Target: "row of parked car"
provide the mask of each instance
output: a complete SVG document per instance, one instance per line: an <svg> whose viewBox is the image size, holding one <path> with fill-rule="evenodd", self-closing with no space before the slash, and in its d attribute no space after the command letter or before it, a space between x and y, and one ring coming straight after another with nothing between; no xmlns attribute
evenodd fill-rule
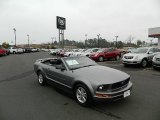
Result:
<svg viewBox="0 0 160 120"><path fill-rule="evenodd" d="M146 67L150 64L152 64L154 68L160 68L160 49L156 47L142 47L138 48L135 48L129 49L126 51L125 52L121 50L114 48L99 48L81 49L72 49L66 50L58 49L50 50L50 54L53 55L57 55L62 57L77 56L86 56L96 61L100 61L101 62L108 59L113 58L116 60L120 60L121 59L124 66L140 64L141 66L145 68Z"/></svg>
<svg viewBox="0 0 160 120"><path fill-rule="evenodd" d="M147 67L149 65L147 64L152 64L154 68L160 68L160 49L156 47L142 47L138 48L135 48L130 51L130 53L124 54L122 60L122 61L124 65L124 66L131 65L139 64L143 67Z"/></svg>
<svg viewBox="0 0 160 120"><path fill-rule="evenodd" d="M0 50L0 56L3 56L11 54L19 54L33 52L38 52L39 50L40 49L34 48L28 48L30 47L26 48L15 47L11 47L7 49L1 47Z"/></svg>
<svg viewBox="0 0 160 120"><path fill-rule="evenodd" d="M100 61L101 62L107 59L114 58L115 60L119 60L120 59L122 55L122 51L119 50L114 48L91 48L89 49L74 49L70 50L69 48L69 50L55 49L50 51L50 54L53 55L58 55L62 57L77 56L85 56L89 57L94 60L96 61Z"/></svg>

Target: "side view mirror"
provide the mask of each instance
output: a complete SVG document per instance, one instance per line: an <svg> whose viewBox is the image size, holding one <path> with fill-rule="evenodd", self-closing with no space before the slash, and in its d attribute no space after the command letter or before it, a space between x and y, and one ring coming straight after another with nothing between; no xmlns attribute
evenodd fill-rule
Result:
<svg viewBox="0 0 160 120"><path fill-rule="evenodd" d="M148 54L153 54L153 52L151 51L149 51Z"/></svg>
<svg viewBox="0 0 160 120"><path fill-rule="evenodd" d="M56 67L55 65L56 69L61 69L61 71L62 71L66 70L64 66L62 65L56 65Z"/></svg>

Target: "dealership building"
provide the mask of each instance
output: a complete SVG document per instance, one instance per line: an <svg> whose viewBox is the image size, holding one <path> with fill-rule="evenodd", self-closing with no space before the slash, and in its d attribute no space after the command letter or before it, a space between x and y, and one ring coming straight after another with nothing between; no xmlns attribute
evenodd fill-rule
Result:
<svg viewBox="0 0 160 120"><path fill-rule="evenodd" d="M160 27L155 27L157 28L149 28L148 31L148 37L158 38L158 45L160 48Z"/></svg>

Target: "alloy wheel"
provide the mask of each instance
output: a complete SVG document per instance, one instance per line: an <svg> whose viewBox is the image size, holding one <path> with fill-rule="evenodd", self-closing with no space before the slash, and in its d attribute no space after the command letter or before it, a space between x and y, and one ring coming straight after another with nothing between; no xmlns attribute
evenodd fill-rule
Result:
<svg viewBox="0 0 160 120"><path fill-rule="evenodd" d="M76 91L76 96L78 101L83 104L84 103L87 101L87 93L83 87L78 87Z"/></svg>
<svg viewBox="0 0 160 120"><path fill-rule="evenodd" d="M41 74L39 74L38 79L39 83L42 84L43 84L43 75Z"/></svg>
<svg viewBox="0 0 160 120"><path fill-rule="evenodd" d="M146 67L147 65L147 61L144 59L142 62L142 67Z"/></svg>
<svg viewBox="0 0 160 120"><path fill-rule="evenodd" d="M120 60L120 56L117 55L116 58L116 60Z"/></svg>
<svg viewBox="0 0 160 120"><path fill-rule="evenodd" d="M99 57L99 61L102 62L104 61L104 59L101 55L101 57Z"/></svg>

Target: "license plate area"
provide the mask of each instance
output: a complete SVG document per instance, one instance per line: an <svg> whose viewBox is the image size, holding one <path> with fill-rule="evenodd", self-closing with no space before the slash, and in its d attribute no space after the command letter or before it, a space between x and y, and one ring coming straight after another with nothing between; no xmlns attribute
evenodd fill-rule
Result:
<svg viewBox="0 0 160 120"><path fill-rule="evenodd" d="M128 97L129 95L130 97L130 90L126 91L124 93L124 98Z"/></svg>

